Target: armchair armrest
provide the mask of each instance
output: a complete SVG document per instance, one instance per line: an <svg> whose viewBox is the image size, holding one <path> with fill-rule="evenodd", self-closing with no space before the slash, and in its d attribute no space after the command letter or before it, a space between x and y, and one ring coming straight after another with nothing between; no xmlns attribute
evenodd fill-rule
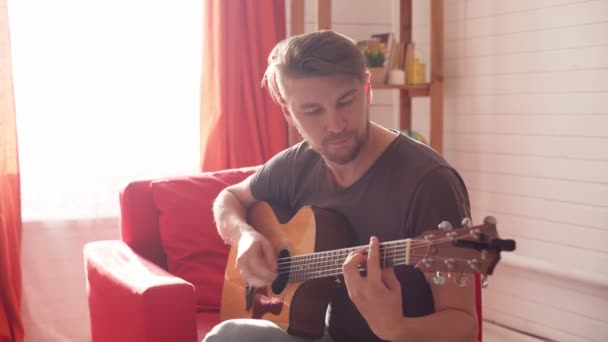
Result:
<svg viewBox="0 0 608 342"><path fill-rule="evenodd" d="M83 248L86 270L86 276L92 338L93 342L116 341L148 342L155 341L197 341L197 336L194 286L180 278L173 276L165 270L138 255L123 241L99 241L87 243Z"/></svg>

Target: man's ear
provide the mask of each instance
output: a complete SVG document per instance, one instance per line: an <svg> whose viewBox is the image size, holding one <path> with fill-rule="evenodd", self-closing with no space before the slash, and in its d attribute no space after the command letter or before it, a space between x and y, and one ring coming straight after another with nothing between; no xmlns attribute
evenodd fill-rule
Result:
<svg viewBox="0 0 608 342"><path fill-rule="evenodd" d="M368 105L371 105L373 97L373 93L371 85L371 74L368 72L366 72L365 87L365 93L367 97L368 101Z"/></svg>

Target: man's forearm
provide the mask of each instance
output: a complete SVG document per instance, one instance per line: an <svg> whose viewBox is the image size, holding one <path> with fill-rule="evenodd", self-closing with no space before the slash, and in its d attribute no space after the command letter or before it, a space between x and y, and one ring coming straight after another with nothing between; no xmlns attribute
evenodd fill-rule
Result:
<svg viewBox="0 0 608 342"><path fill-rule="evenodd" d="M252 228L246 223L247 209L240 201L237 196L228 190L222 190L214 202L213 207L213 212L214 218L218 232L224 241L228 244L232 245L238 241L242 231Z"/></svg>
<svg viewBox="0 0 608 342"><path fill-rule="evenodd" d="M476 316L464 311L453 309L448 309L421 317L403 317L403 323L395 328L395 341L426 341L430 342L435 341L472 342L477 340L478 332L478 324Z"/></svg>

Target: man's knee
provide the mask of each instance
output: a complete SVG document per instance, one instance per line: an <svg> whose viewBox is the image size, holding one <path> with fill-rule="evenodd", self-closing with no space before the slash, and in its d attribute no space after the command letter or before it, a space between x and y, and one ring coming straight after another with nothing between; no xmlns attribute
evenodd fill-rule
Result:
<svg viewBox="0 0 608 342"><path fill-rule="evenodd" d="M229 320L221 323L217 325L210 331L208 333L203 340L203 342L225 341L229 341L231 340L236 341L237 325L239 324L233 320Z"/></svg>
<svg viewBox="0 0 608 342"><path fill-rule="evenodd" d="M260 320L234 319L225 321L215 326L206 336L203 342L232 341L242 341L246 337L246 341L268 341L269 334L271 337L276 328L270 324L271 323Z"/></svg>

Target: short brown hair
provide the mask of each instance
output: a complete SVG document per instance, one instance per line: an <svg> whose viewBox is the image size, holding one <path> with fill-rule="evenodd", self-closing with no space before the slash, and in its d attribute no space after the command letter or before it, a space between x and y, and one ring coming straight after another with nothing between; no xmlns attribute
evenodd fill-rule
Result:
<svg viewBox="0 0 608 342"><path fill-rule="evenodd" d="M364 55L353 40L345 36L330 30L324 30L291 37L279 42L270 53L268 60L268 65L262 81L262 86L267 85L273 100L280 104L284 103L277 84L279 74L292 77L322 76L339 75L353 75L362 81L366 78L367 69Z"/></svg>

